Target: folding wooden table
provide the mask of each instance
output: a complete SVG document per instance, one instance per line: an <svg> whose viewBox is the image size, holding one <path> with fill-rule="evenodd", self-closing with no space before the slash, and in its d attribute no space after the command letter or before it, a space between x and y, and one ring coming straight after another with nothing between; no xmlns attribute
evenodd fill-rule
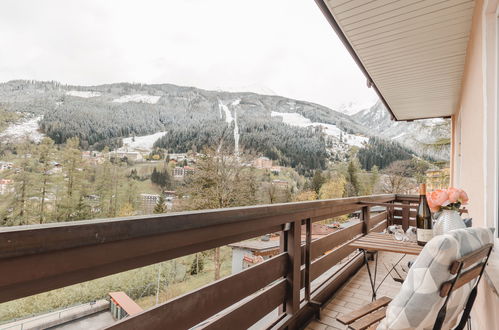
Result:
<svg viewBox="0 0 499 330"><path fill-rule="evenodd" d="M373 232L361 237L350 244L350 246L357 248L363 252L373 294L372 295L372 301L376 300L376 293L386 278L402 260L407 255L419 255L423 248L415 242L402 241L396 240L393 234L387 234ZM367 252L369 251L375 251L377 256L378 251L402 253L403 255L388 272L378 285L376 288L376 281L378 262L378 256L375 257L374 278L372 275L368 261Z"/></svg>

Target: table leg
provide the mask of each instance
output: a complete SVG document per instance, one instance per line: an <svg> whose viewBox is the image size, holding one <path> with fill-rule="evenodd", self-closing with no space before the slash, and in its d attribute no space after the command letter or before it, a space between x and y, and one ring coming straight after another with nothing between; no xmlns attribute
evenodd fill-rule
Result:
<svg viewBox="0 0 499 330"><path fill-rule="evenodd" d="M406 255L404 254L392 267L383 278L376 289L375 288L376 293L377 291L383 283L387 277L387 276L391 274L391 273L396 267L404 258Z"/></svg>
<svg viewBox="0 0 499 330"><path fill-rule="evenodd" d="M362 248L363 255L364 253L364 258L368 273L371 286L372 290L372 301L376 300L376 293L375 282L375 278L373 279L370 268L367 255L367 251L363 249ZM376 264L375 264L377 267L377 255L376 258L375 256ZM375 273L376 275L376 272Z"/></svg>

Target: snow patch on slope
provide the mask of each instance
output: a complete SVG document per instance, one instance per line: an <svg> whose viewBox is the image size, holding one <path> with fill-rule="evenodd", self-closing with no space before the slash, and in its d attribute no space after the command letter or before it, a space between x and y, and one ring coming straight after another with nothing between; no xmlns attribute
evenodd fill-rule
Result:
<svg viewBox="0 0 499 330"><path fill-rule="evenodd" d="M145 103L156 104L162 96L149 95L141 94L135 94L131 95L124 95L114 100L111 102L118 103L134 102L141 103Z"/></svg>
<svg viewBox="0 0 499 330"><path fill-rule="evenodd" d="M101 95L101 93L100 92L88 91L80 91L72 90L66 92L66 95L75 96L73 97L88 98L97 97Z"/></svg>
<svg viewBox="0 0 499 330"><path fill-rule="evenodd" d="M287 113L271 111L271 117L281 117L284 123L291 126L302 127L320 127L325 134L339 138L341 137L344 142L350 145L355 146L362 147L363 144L368 142L368 138L366 137L350 134L345 132L340 129L335 125L322 123L313 122L309 119L297 113Z"/></svg>
<svg viewBox="0 0 499 330"><path fill-rule="evenodd" d="M226 123L231 124L233 120L233 117L228 107L219 100L219 107L220 111L222 111L225 115L225 119Z"/></svg>
<svg viewBox="0 0 499 330"><path fill-rule="evenodd" d="M120 148L120 150L127 151L152 151L154 142L166 134L168 132L158 132L153 134L144 136L133 137L123 138L123 147Z"/></svg>
<svg viewBox="0 0 499 330"><path fill-rule="evenodd" d="M229 127L233 121L234 123L234 127L233 134L235 143L234 150L235 155L239 155L239 142L240 136L237 119L237 107L240 103L241 99L237 99L230 103L230 105L234 110L234 116L228 106L224 104L221 100L218 100L220 119L222 119L222 112L225 116L225 121Z"/></svg>
<svg viewBox="0 0 499 330"><path fill-rule="evenodd" d="M0 133L0 139L13 140L18 140L22 139L26 137L30 140L34 142L40 142L44 136L39 130L39 121L44 117L41 116L37 117L23 120L17 123L12 124L5 129L4 132Z"/></svg>

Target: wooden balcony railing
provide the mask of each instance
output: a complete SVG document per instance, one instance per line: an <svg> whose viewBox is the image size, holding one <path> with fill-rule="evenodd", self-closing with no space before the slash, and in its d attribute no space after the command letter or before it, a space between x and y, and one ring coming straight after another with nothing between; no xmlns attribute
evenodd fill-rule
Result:
<svg viewBox="0 0 499 330"><path fill-rule="evenodd" d="M42 292L191 254L269 233L280 232L281 253L262 263L161 304L132 317L128 317L112 326L113 329L186 329L195 326L212 329L247 328L272 311L279 309L279 315L268 327L273 328L296 328L308 321L323 303L330 299L336 290L359 269L364 260L348 243L370 231L382 231L389 223L399 223L405 226L413 225L413 203L417 203L417 197L391 194L350 198L178 213L169 214L4 228L0 229L0 303ZM310 229L312 222L360 211L362 222L312 241ZM369 211L373 205L387 206L387 210L375 215ZM350 255L353 256L332 272L331 268ZM306 229L304 245L301 231L303 223Z"/></svg>

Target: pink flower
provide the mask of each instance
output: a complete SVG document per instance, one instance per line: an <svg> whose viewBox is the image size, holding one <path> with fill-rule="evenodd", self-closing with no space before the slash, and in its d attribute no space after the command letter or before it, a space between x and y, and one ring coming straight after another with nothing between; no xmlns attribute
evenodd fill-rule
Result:
<svg viewBox="0 0 499 330"><path fill-rule="evenodd" d="M463 190L460 191L460 195L459 199L463 205L467 204L469 200L467 193Z"/></svg>
<svg viewBox="0 0 499 330"><path fill-rule="evenodd" d="M434 212L438 212L439 210L439 206L435 204L431 198L431 194L428 192L426 195L428 204L431 211Z"/></svg>
<svg viewBox="0 0 499 330"><path fill-rule="evenodd" d="M449 203L449 197L448 192L444 190L439 189L430 193L430 198L431 202L435 207L439 207L448 205Z"/></svg>
<svg viewBox="0 0 499 330"><path fill-rule="evenodd" d="M462 190L452 187L451 187L447 190L449 202L452 203L457 203L460 198Z"/></svg>

